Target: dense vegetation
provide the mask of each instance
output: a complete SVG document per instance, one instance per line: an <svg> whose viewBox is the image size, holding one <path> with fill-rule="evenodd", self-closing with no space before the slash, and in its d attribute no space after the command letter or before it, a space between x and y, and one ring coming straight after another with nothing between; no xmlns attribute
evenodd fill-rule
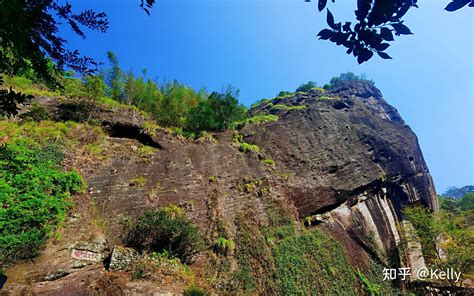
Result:
<svg viewBox="0 0 474 296"><path fill-rule="evenodd" d="M285 238L278 242L275 248L276 278L276 284L282 295L307 295L312 293L322 295L336 294L342 291L347 291L346 295L355 294L354 287L355 276L346 257L342 248L333 240L319 231L311 231L299 236L290 236Z"/></svg>
<svg viewBox="0 0 474 296"><path fill-rule="evenodd" d="M373 85L375 84L374 80L368 78L365 74L357 75L352 72L346 72L341 74L338 76L332 77L329 83L321 87L314 81L309 81L298 86L294 92L286 91L281 91L278 93L278 97L282 98L295 95L297 93L301 92L305 93L311 90L316 90L322 92L331 88L339 84L350 81L359 81L369 83ZM262 100L258 103L262 103L266 100Z"/></svg>
<svg viewBox="0 0 474 296"><path fill-rule="evenodd" d="M364 290L370 295L390 295L395 293L390 282L383 282L381 277L382 271L382 266L374 262L369 262L367 268L362 272L355 269L351 266L348 255L340 243L321 229L298 227L291 213L281 207L276 203L270 203L268 210L269 225L260 225L242 215L238 217L236 221L237 229L235 247L235 257L239 268L231 273L232 283L229 291L245 295L357 295ZM229 272L223 268L229 265L227 257L220 257L222 262L215 267L222 273ZM369 286L373 291L369 291Z"/></svg>
<svg viewBox="0 0 474 296"><path fill-rule="evenodd" d="M33 106L32 111L22 114L23 123L9 120L4 120L0 126L0 266L36 256L47 239L55 233L55 229L65 218L69 209L73 202L70 196L75 193L81 192L85 187L83 181L75 171L63 171L62 164L67 152L76 153L90 160L100 156L103 133L99 128L73 122L54 122L47 120L47 116L39 106ZM38 117L42 122L33 121Z"/></svg>
<svg viewBox="0 0 474 296"><path fill-rule="evenodd" d="M448 188L445 193L442 194L442 197L445 198L452 198L456 199L461 198L467 193L472 192L474 192L474 185L468 185L460 188L453 186Z"/></svg>
<svg viewBox="0 0 474 296"><path fill-rule="evenodd" d="M62 172L60 165L63 156L60 147L52 142L42 146L30 139L22 139L0 147L0 266L14 261L31 258L37 254L42 244L46 241L53 231L55 226L63 221L69 207L72 203L69 199L70 195L84 190L84 184L80 176L74 172Z"/></svg>
<svg viewBox="0 0 474 296"><path fill-rule="evenodd" d="M324 85L324 89L327 89L335 86L341 83L351 81L360 81L369 83L373 85L375 84L374 80L367 78L366 74L357 75L352 72L345 72L347 73L343 73L338 76L331 78L329 84Z"/></svg>
<svg viewBox="0 0 474 296"><path fill-rule="evenodd" d="M445 198L440 198L440 206L441 208L439 213L432 213L426 208L417 206L409 207L404 210L405 215L415 228L417 236L422 244L424 254L429 265L435 268L453 268L457 271L461 271L464 276L472 277L474 274L474 254L472 251L474 248L474 192L467 192L461 199ZM461 285L463 282L457 283L447 280L450 285ZM417 239L407 234L406 241ZM438 243L441 248L437 247Z"/></svg>
<svg viewBox="0 0 474 296"><path fill-rule="evenodd" d="M114 101L128 106L132 106L144 111L161 126L179 128L190 134L198 134L203 131L219 131L230 127L233 122L241 121L246 118L246 108L237 101L238 91L231 87L221 92L213 92L209 95L205 89L197 91L192 88L176 81L159 83L155 80L147 77L146 70L143 70L141 75L137 76L131 71L126 72L121 69L117 58L113 52L107 53L110 64L110 68L97 75L87 76L81 79L72 77L72 73L67 77L62 79L64 87L63 94L70 98L78 99L85 98L100 101Z"/></svg>

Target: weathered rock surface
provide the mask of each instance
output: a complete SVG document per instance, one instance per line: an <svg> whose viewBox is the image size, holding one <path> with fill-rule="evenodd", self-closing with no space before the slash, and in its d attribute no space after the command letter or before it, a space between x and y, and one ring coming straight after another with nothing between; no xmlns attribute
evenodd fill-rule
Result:
<svg viewBox="0 0 474 296"><path fill-rule="evenodd" d="M368 83L352 82L332 89L328 94L322 94L317 91L312 91L308 94L300 94L288 99L276 100L272 103L309 107L305 109L288 111L284 110L274 112L280 116L279 121L266 124L264 130L254 125L244 128L244 140L261 146L266 154L295 173L295 178L288 183L289 188L288 193L294 201L302 216L325 211L335 207L349 198L354 197L364 192L378 191L385 186L398 211L403 205L418 201L432 208L437 208L434 187L415 135L403 121L396 110L385 102L378 89ZM271 111L271 105L265 104L252 111L255 113L266 110Z"/></svg>
<svg viewBox="0 0 474 296"><path fill-rule="evenodd" d="M120 220L136 217L145 210L173 204L182 206L188 217L200 226L203 233L212 241L217 237L218 229L225 228L231 237L235 237L237 229L237 216L243 215L256 224L268 224L269 209L276 203L282 206L300 222L306 217L342 243L353 265L363 269L369 257L386 264L400 264L396 246L400 239L396 224L403 220L401 210L406 204L419 203L436 210L438 206L434 187L415 135L403 121L397 111L385 102L379 90L366 83L354 82L335 87L325 94L316 90L264 103L251 110L251 113L267 112L279 115L279 120L258 125L247 125L240 132L243 136L243 141L258 145L262 151L257 155L250 155L240 152L233 141L232 130L216 134L217 142L193 141L157 132L152 138L153 145L141 138L128 136L142 130L143 120L133 116L109 114L104 128L109 131L110 154L108 162L99 171L87 177L89 195L95 206L95 213L104 223L101 234L111 248L122 244L123 232ZM76 289L89 289L93 286L88 267L59 279L60 285L68 278ZM123 255L120 248L114 248L110 269L124 270L133 256ZM200 277L207 277L209 258L204 254L199 256L192 268ZM103 268L93 272L100 274L97 281L113 281L111 288L130 285L106 275ZM136 147L144 144L157 147L153 155L142 155ZM44 283L32 283L30 288L23 283L22 289L36 291ZM307 107L298 109L272 108L276 104ZM260 162L262 158L275 160L276 166L272 168ZM177 289L169 282L171 292L182 292L183 286ZM145 183L132 182L137 178L143 178ZM10 283L11 291L16 291L14 283Z"/></svg>
<svg viewBox="0 0 474 296"><path fill-rule="evenodd" d="M259 145L266 155L295 173L294 178L288 179L286 193L296 206L301 217L329 212L331 216L330 222L326 227L343 241L349 250L363 258L366 251L378 257L386 264L398 262L397 245L400 239L395 223L403 220L401 210L405 205L417 202L436 210L438 206L434 186L415 135L401 118L397 111L384 100L379 90L372 85L360 82L351 82L337 86L325 93L314 90L306 94L298 94L294 97L274 101L273 104L283 104L291 106L308 106L304 109L294 110L272 110L272 104L262 104L252 112L272 111L281 117L279 121L266 124L264 130L259 127L249 126L243 129L245 141ZM414 271L423 266L420 260L409 260Z"/></svg>
<svg viewBox="0 0 474 296"><path fill-rule="evenodd" d="M139 255L134 249L119 246L114 248L111 254L109 266L109 270L129 271L133 270L134 265Z"/></svg>

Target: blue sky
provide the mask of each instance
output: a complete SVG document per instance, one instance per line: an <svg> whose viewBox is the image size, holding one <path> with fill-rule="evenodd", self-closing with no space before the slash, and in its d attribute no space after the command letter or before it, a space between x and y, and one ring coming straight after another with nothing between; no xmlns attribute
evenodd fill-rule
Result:
<svg viewBox="0 0 474 296"><path fill-rule="evenodd" d="M297 0L159 0L150 17L138 8L139 0L100 0L71 1L76 9L90 8L108 13L110 28L106 34L90 33L85 41L64 30L70 46L105 63L105 52L112 49L117 55L123 68L138 71L147 67L150 78L175 79L197 88L205 87L209 90L221 90L224 85L232 84L240 89L240 101L248 105L260 99L273 97L281 90L293 90L302 83L312 79L322 85L338 74L349 71L366 74L375 81L389 103L396 107L417 135L438 192L443 192L448 186L474 184L474 124L473 120L474 82L474 20L473 9L465 8L453 14L442 10L448 1L420 1L420 8L411 10L404 20L415 34L397 39L387 51L395 59L383 61L377 57L360 66L353 57L345 54L344 49L326 41L320 41L315 36L325 25L325 14L318 13L315 0L311 3ZM355 1L339 0L327 6L334 12L337 21L353 20Z"/></svg>

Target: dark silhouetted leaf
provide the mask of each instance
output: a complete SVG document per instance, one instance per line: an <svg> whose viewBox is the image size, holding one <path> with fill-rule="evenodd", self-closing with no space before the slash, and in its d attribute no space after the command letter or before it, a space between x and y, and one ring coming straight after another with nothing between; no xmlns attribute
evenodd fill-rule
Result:
<svg viewBox="0 0 474 296"><path fill-rule="evenodd" d="M380 31L381 36L384 40L388 41L392 41L394 40L393 35L390 29L386 28L387 27L382 27Z"/></svg>
<svg viewBox="0 0 474 296"><path fill-rule="evenodd" d="M333 31L332 31L328 29L324 29L320 31L317 36L321 37L319 39L327 40L330 39L333 34Z"/></svg>
<svg viewBox="0 0 474 296"><path fill-rule="evenodd" d="M383 51L387 49L390 45L391 44L386 43L382 43L375 48L379 51Z"/></svg>
<svg viewBox="0 0 474 296"><path fill-rule="evenodd" d="M380 52L377 52L379 56L383 59L392 59L387 53L379 51Z"/></svg>
<svg viewBox="0 0 474 296"><path fill-rule="evenodd" d="M446 10L450 12L453 12L465 6L471 2L471 0L454 0L446 6L445 9Z"/></svg>
<svg viewBox="0 0 474 296"><path fill-rule="evenodd" d="M396 16L397 19L401 19L407 12L411 7L413 5L410 3L404 3L400 8L397 13Z"/></svg>
<svg viewBox="0 0 474 296"><path fill-rule="evenodd" d="M337 45L342 45L347 49L347 54L353 54L357 59L359 63L367 62L376 52L384 59L392 58L384 52L390 46L390 42L395 40L394 36L407 35L413 34L408 26L405 25L402 19L411 8L418 8L417 0L352 0L352 2L356 2L357 6L355 13L357 22L342 22L336 23L334 15L328 10L328 0L318 0L318 9L321 11L326 8L327 10L327 23L329 28L322 31L318 34L320 39L329 40ZM466 6L467 4L474 7L474 0L444 0L450 4L445 9L449 11L454 11Z"/></svg>
<svg viewBox="0 0 474 296"><path fill-rule="evenodd" d="M372 5L372 0L357 0L357 9L355 12L357 20L361 21L365 19L368 15Z"/></svg>
<svg viewBox="0 0 474 296"><path fill-rule="evenodd" d="M346 34L339 32L333 35L335 36L334 43L335 41L337 45L341 45L342 44L348 39L349 35L349 34L346 33ZM333 41L332 38L331 41Z"/></svg>
<svg viewBox="0 0 474 296"><path fill-rule="evenodd" d="M349 26L351 26L351 22L346 22L342 27L342 29L346 32L347 32L351 31L351 27Z"/></svg>
<svg viewBox="0 0 474 296"><path fill-rule="evenodd" d="M396 24L392 24L392 26L395 30L397 35L408 35L413 34L408 27L402 24L402 23L398 23Z"/></svg>
<svg viewBox="0 0 474 296"><path fill-rule="evenodd" d="M366 61L367 61L373 56L373 52L372 51L365 48L363 48L359 53L357 59L359 64L361 64Z"/></svg>
<svg viewBox="0 0 474 296"><path fill-rule="evenodd" d="M319 0L318 3L318 10L321 11L325 8L327 4L327 0Z"/></svg>
<svg viewBox="0 0 474 296"><path fill-rule="evenodd" d="M328 8L327 13L327 23L332 29L337 30L337 27L335 23L333 15L329 10Z"/></svg>

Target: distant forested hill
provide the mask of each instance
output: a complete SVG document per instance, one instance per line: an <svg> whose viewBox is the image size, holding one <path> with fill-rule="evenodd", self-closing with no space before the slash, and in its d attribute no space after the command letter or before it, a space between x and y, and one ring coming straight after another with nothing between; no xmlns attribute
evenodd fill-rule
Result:
<svg viewBox="0 0 474 296"><path fill-rule="evenodd" d="M450 197L458 199L458 198L462 198L466 193L470 192L474 192L474 185L468 185L461 188L455 187L455 186L448 188L444 194L441 195L444 197Z"/></svg>

